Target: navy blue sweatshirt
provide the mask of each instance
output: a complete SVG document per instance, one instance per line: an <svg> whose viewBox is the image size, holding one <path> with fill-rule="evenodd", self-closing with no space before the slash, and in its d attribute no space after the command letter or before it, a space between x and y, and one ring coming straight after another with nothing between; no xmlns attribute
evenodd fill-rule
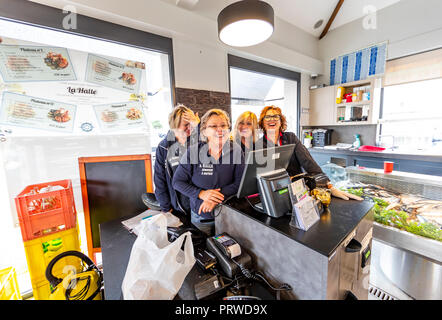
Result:
<svg viewBox="0 0 442 320"><path fill-rule="evenodd" d="M241 180L244 167L244 159L241 147L237 144L229 140L224 144L221 157L217 160L210 156L207 143L200 143L197 145L191 145L181 159L173 178L173 184L176 190L189 197L191 210L197 214L203 201L198 197L201 190L216 189L220 188L225 200L229 197L237 193ZM213 211L206 213L202 212L201 217L207 219L214 218Z"/></svg>
<svg viewBox="0 0 442 320"><path fill-rule="evenodd" d="M190 144L197 144L199 135L200 125L199 125L193 130L191 135L187 140L187 145L185 146L181 145L177 140L173 131L169 130L166 137L160 142L156 150L156 155L154 167L154 172L155 194L162 211L166 212L172 209L179 211L185 214L190 214L190 208L189 199L175 190L172 184L172 179L181 158L184 154Z"/></svg>

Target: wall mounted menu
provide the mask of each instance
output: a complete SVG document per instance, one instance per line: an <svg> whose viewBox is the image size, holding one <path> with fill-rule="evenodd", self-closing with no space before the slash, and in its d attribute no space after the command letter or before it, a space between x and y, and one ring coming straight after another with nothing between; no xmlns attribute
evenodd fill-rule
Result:
<svg viewBox="0 0 442 320"><path fill-rule="evenodd" d="M132 101L134 102L127 102L110 104L98 105L93 106L99 124L102 131L115 131L136 128L141 128L146 127L142 106L140 102Z"/></svg>
<svg viewBox="0 0 442 320"><path fill-rule="evenodd" d="M76 76L67 49L63 48L39 46L32 46L0 45L0 72L4 82L44 81L53 81L76 80Z"/></svg>
<svg viewBox="0 0 442 320"><path fill-rule="evenodd" d="M39 129L54 130L62 132L72 132L77 107L74 105L41 98L18 94L10 92L3 92L2 101L0 111L0 123L10 125L34 128Z"/></svg>
<svg viewBox="0 0 442 320"><path fill-rule="evenodd" d="M135 67L130 64L130 62L122 59L109 59L92 54L88 54L88 57L86 69L86 74L85 81L119 90L121 90L132 93L138 93L141 80L141 76L142 72L140 68Z"/></svg>

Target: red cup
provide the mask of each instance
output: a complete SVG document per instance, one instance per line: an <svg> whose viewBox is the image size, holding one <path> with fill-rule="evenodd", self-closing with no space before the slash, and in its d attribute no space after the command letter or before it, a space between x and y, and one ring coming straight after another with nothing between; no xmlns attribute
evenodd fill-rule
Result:
<svg viewBox="0 0 442 320"><path fill-rule="evenodd" d="M393 170L394 162L386 161L384 161L384 173L391 173Z"/></svg>

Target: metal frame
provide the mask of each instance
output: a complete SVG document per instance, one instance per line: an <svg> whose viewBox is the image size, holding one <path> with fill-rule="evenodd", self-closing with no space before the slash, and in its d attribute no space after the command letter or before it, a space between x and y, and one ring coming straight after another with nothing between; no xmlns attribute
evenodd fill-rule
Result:
<svg viewBox="0 0 442 320"><path fill-rule="evenodd" d="M296 133L299 138L300 134L300 129L301 107L300 99L301 93L301 73L282 68L270 65L240 57L228 54L228 66L229 92L231 96L231 93L230 68L234 68L253 72L277 77L295 81L297 82L297 124Z"/></svg>

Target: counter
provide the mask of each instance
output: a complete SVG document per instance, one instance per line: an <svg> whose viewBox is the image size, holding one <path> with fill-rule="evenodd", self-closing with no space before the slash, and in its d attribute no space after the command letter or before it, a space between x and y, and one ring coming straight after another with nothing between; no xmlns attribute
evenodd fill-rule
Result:
<svg viewBox="0 0 442 320"><path fill-rule="evenodd" d="M215 218L216 233L226 232L237 240L252 256L257 268L263 271L265 275L277 283L289 283L293 288L292 292L282 292L281 296L285 299L317 300L334 299L345 299L350 291L359 299L368 299L368 288L364 283L369 275L369 261L365 266L361 267L362 252L371 245L372 228L373 224L372 201L345 200L333 198L329 208L330 212L322 214L320 220L307 231L297 229L289 225L291 216L273 218L254 210L246 200L233 199L223 206ZM353 239L361 243L361 249L350 253L346 249L349 242Z"/></svg>
<svg viewBox="0 0 442 320"><path fill-rule="evenodd" d="M315 147L308 149L311 152L327 153L331 153L347 155L353 155L373 157L380 158L392 158L408 160L423 161L438 162L442 163L442 155L433 154L429 153L423 151L418 154L414 153L401 152L401 151L386 150L377 152L360 151L346 150L339 150L329 149L321 147Z"/></svg>
<svg viewBox="0 0 442 320"><path fill-rule="evenodd" d="M308 149L308 150L317 163L321 166L329 162L332 162L344 167L349 166L359 166L379 169L383 169L383 161L394 161L394 170L431 175L442 176L442 156L440 155L420 154L422 155L404 153L385 150L381 152L371 152L342 150L335 150L316 147Z"/></svg>
<svg viewBox="0 0 442 320"><path fill-rule="evenodd" d="M373 202L368 200L362 201L348 201L333 197L329 209L330 212L322 214L319 222L314 225L306 232L295 228L289 225L292 216L286 216L279 218L273 218L253 209L245 199L234 199L228 202L228 206L240 213L249 217L291 239L313 250L326 257L330 257L340 244L370 211L374 204Z"/></svg>

